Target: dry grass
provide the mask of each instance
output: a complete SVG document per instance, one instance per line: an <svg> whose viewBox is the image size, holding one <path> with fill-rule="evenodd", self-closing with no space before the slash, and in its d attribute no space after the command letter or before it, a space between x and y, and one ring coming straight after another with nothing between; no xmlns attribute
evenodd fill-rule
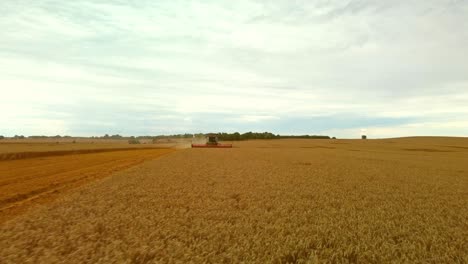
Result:
<svg viewBox="0 0 468 264"><path fill-rule="evenodd" d="M242 142L232 149L191 149L179 151L82 188L52 205L21 216L0 226L0 254L4 263L110 263L395 263L466 263L468 243L468 143L467 139L414 138L404 139L355 141L347 140L287 140ZM450 150L450 152L426 151L424 149Z"/></svg>

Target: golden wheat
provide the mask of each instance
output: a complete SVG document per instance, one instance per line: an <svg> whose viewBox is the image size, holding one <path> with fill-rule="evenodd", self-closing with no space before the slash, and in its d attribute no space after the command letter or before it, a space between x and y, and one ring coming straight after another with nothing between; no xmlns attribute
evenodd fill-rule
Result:
<svg viewBox="0 0 468 264"><path fill-rule="evenodd" d="M224 150L214 149L194 149L182 150L84 187L55 203L24 215L2 225L0 229L0 253L1 263L282 263L466 263L468 243L468 141L460 139L402 139L373 141L319 141L297 140L259 141L238 143L236 148Z"/></svg>

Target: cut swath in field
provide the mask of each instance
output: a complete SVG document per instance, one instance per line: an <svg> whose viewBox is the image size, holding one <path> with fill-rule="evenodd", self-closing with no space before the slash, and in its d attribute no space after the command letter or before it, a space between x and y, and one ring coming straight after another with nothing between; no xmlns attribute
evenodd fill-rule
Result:
<svg viewBox="0 0 468 264"><path fill-rule="evenodd" d="M0 211L1 215L0 220L5 220L26 209L31 205L37 202L50 200L65 190L84 184L93 180L102 178L108 176L113 173L139 164L144 161L172 152L174 150L168 149L146 149L134 150L107 150L104 152L59 156L53 155L40 158L25 159L0 162Z"/></svg>

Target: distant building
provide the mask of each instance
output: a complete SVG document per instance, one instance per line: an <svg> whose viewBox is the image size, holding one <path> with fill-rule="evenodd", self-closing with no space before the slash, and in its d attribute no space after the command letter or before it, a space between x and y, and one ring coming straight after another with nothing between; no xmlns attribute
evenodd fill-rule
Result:
<svg viewBox="0 0 468 264"><path fill-rule="evenodd" d="M366 135L362 135L361 138L363 139L367 139L367 136Z"/></svg>

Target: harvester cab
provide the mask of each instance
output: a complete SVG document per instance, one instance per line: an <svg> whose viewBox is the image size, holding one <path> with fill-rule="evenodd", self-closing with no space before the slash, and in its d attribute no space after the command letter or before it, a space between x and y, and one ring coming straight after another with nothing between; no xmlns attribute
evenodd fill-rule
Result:
<svg viewBox="0 0 468 264"><path fill-rule="evenodd" d="M232 144L222 144L218 142L218 134L209 133L211 134L206 134L206 143L204 144L193 144L192 142L192 148L232 148Z"/></svg>
<svg viewBox="0 0 468 264"><path fill-rule="evenodd" d="M207 137L207 143L205 144L212 145L217 145L218 143L218 139L217 135L213 134L208 134Z"/></svg>

